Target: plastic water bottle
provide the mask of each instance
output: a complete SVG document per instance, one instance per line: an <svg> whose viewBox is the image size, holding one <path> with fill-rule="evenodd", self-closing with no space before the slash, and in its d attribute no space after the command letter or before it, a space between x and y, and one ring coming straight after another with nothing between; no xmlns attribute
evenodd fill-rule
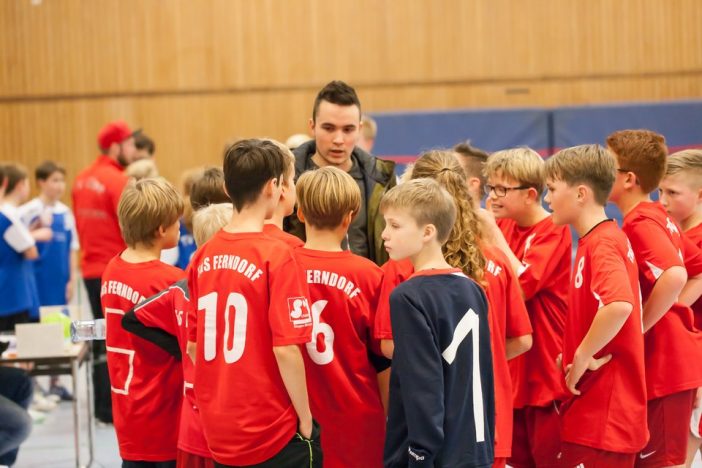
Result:
<svg viewBox="0 0 702 468"><path fill-rule="evenodd" d="M74 343L86 341L101 340L105 339L106 326L105 319L97 319L93 320L79 320L71 322L71 339Z"/></svg>

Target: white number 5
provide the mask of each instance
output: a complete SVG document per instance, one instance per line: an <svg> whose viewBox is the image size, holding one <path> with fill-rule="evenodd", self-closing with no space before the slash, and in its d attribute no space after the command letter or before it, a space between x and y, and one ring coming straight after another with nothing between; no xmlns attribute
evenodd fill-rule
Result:
<svg viewBox="0 0 702 468"><path fill-rule="evenodd" d="M312 335L311 341L306 344L307 351L312 361L319 365L325 365L333 361L334 355L333 347L334 335L333 330L329 324L321 322L321 313L329 301L323 300L319 300L314 303L311 308L313 324ZM320 352L317 348L317 338L319 334L323 335L324 343L324 351Z"/></svg>

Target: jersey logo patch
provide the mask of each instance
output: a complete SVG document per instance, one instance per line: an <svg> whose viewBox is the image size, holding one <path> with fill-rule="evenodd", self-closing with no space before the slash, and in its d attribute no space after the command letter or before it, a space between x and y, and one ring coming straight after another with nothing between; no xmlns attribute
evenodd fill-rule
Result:
<svg viewBox="0 0 702 468"><path fill-rule="evenodd" d="M293 298L288 298L288 307L290 320L295 328L308 326L312 324L312 317L306 297L295 297Z"/></svg>

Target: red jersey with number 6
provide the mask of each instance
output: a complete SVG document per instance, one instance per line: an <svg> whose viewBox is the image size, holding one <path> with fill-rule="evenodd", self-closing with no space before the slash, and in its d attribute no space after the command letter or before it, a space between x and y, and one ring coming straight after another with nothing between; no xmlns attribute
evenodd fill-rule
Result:
<svg viewBox="0 0 702 468"><path fill-rule="evenodd" d="M107 360L111 386L114 421L121 457L127 460L164 461L175 459L178 433L178 421L181 409L183 376L180 362L158 346L123 329L122 320L125 313L141 302L184 277L185 273L180 269L156 260L140 263L129 263L116 256L108 264L102 276L101 301L106 323L106 334Z"/></svg>
<svg viewBox="0 0 702 468"><path fill-rule="evenodd" d="M357 466L362 459L365 467L382 467L383 448L385 436L385 417L379 393L376 370L369 360L369 353L380 354L379 342L373 338L373 328L382 275L382 270L372 262L349 251L329 252L303 248L295 250L295 256L304 272L309 289L313 322L312 340L306 346L305 359L308 388L312 413L323 429L322 446L325 468L341 468Z"/></svg>
<svg viewBox="0 0 702 468"><path fill-rule="evenodd" d="M622 328L594 357L599 358L612 354L612 360L596 371L586 371L576 387L582 395L571 395L561 407L562 435L563 441L612 452L635 453L643 449L648 439L647 423L647 402L644 371L644 352L638 272L633 251L625 235L611 219L597 225L579 241L569 295L570 308L567 316L564 340L563 366L572 363L575 352L590 329L600 309L614 302L626 302L634 307Z"/></svg>
<svg viewBox="0 0 702 468"><path fill-rule="evenodd" d="M193 307L197 309L195 382L196 396L206 438L215 461L228 465L252 465L268 460L279 452L297 432L298 419L283 382L272 347L305 344L311 339L312 318L303 281L299 274L299 267L287 245L262 233L230 233L220 230L194 254L188 280Z"/></svg>

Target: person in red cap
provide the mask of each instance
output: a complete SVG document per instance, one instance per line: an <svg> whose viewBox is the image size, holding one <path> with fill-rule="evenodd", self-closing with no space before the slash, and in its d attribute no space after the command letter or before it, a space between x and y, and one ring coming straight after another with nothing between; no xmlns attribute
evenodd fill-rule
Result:
<svg viewBox="0 0 702 468"><path fill-rule="evenodd" d="M94 318L103 318L100 296L101 276L108 262L127 247L121 235L117 214L117 208L120 197L128 179L124 172L125 167L134 160L136 152L134 133L124 121L115 121L107 124L99 131L97 139L100 155L91 165L78 174L73 185L72 196L77 230L82 249L80 266ZM105 359L97 359L105 354L105 342L95 341L93 350L96 360L94 370L95 414L98 420L107 423L112 423L111 390Z"/></svg>

